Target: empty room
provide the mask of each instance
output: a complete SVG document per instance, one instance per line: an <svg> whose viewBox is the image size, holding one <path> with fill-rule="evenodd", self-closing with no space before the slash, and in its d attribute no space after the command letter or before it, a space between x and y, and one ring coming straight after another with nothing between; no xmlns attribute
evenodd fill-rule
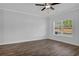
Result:
<svg viewBox="0 0 79 59"><path fill-rule="evenodd" d="M79 3L0 3L0 56L79 56Z"/></svg>

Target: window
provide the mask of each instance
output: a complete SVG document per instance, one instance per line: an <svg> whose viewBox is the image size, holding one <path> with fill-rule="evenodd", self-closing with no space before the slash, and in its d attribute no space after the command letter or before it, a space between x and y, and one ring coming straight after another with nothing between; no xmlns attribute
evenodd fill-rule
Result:
<svg viewBox="0 0 79 59"><path fill-rule="evenodd" d="M68 19L61 21L55 21L53 24L53 34L56 35L60 35L67 36L71 37L72 35L72 20Z"/></svg>

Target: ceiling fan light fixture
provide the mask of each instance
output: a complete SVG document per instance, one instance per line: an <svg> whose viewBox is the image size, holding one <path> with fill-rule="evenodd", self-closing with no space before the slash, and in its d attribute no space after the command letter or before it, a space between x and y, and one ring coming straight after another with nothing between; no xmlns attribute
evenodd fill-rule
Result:
<svg viewBox="0 0 79 59"><path fill-rule="evenodd" d="M50 8L49 4L47 7L46 5L46 9L49 9Z"/></svg>

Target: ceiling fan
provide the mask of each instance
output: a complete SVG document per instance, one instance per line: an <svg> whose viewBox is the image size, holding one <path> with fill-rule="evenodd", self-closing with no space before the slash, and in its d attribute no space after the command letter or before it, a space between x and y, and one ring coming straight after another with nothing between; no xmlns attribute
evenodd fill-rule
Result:
<svg viewBox="0 0 79 59"><path fill-rule="evenodd" d="M43 11L46 9L50 9L54 10L55 9L51 6L53 6L61 3L44 3L42 4L34 4L37 6L45 6L40 10Z"/></svg>

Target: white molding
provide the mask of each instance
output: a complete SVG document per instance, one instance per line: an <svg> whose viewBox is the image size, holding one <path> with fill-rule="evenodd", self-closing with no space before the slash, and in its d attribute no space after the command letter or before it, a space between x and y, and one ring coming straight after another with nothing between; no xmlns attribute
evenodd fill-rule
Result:
<svg viewBox="0 0 79 59"><path fill-rule="evenodd" d="M4 42L0 44L1 45L12 44L18 43L27 42L33 41L46 39L44 36L40 36L39 38L35 38L27 40L27 39L22 41L21 39L21 41L11 42Z"/></svg>
<svg viewBox="0 0 79 59"><path fill-rule="evenodd" d="M52 37L49 37L49 39L61 42L73 45L78 46L79 46L79 43L75 42L65 41L66 40L62 41L64 40L59 40L55 38L54 40Z"/></svg>

